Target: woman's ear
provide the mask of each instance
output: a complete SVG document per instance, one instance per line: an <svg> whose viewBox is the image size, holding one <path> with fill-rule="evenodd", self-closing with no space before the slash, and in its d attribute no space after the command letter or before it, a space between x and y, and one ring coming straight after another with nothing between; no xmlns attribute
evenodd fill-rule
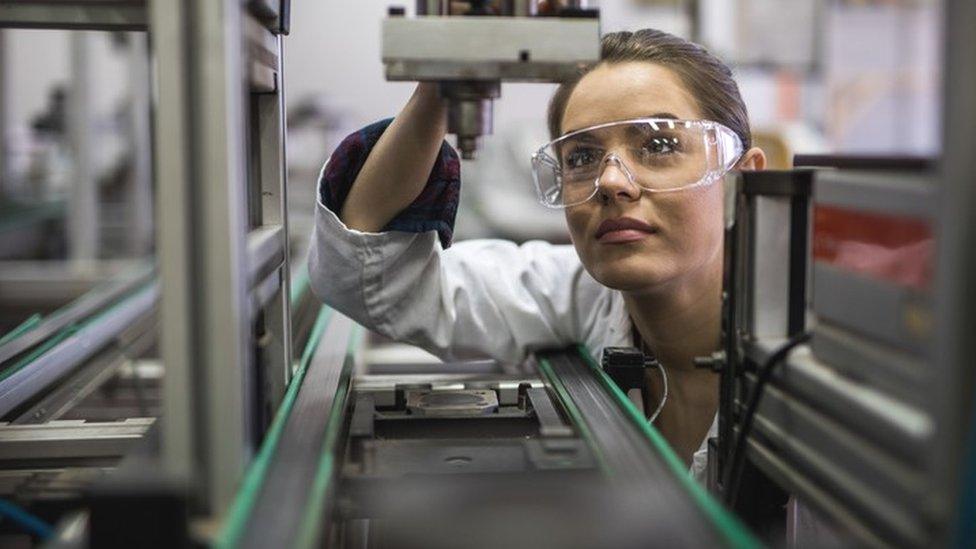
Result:
<svg viewBox="0 0 976 549"><path fill-rule="evenodd" d="M739 170L748 171L761 171L766 169L767 163L766 155L763 150L757 147L753 147L744 154L738 163L737 166Z"/></svg>

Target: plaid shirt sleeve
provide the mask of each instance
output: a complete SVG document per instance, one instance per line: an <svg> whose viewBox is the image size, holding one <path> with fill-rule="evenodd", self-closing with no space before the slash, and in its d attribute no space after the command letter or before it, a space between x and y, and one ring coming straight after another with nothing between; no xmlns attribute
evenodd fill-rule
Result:
<svg viewBox="0 0 976 549"><path fill-rule="evenodd" d="M460 162L457 153L444 141L423 191L409 206L394 217L382 230L420 233L432 230L437 231L442 246L446 249L451 245L455 218L459 201L460 179ZM346 137L336 149L322 174L319 184L320 200L331 211L339 213L355 179L363 166L370 151L393 119L389 118L367 126Z"/></svg>

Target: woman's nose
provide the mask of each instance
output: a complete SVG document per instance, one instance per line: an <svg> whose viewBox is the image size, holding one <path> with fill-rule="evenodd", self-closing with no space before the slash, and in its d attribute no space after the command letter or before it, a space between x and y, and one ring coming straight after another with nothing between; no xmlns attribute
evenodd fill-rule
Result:
<svg viewBox="0 0 976 549"><path fill-rule="evenodd" d="M608 203L611 199L622 200L638 200L641 194L641 190L637 185L627 167L615 156L611 156L604 161L598 181L598 191L603 201Z"/></svg>

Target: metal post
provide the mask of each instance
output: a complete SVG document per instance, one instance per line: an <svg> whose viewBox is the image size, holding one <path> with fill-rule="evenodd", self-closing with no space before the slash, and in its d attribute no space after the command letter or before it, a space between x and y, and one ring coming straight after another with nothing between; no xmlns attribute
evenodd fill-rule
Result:
<svg viewBox="0 0 976 549"><path fill-rule="evenodd" d="M71 43L70 94L68 100L68 137L71 147L73 163L70 204L68 210L67 234L70 258L77 260L89 260L97 258L99 234L98 189L92 163L92 144L94 131L92 121L91 104L90 35L85 32L71 33Z"/></svg>
<svg viewBox="0 0 976 549"><path fill-rule="evenodd" d="M133 167L129 183L129 205L126 212L129 218L127 236L129 253L138 257L145 256L151 253L153 240L151 127L150 118L150 76L147 37L145 34L131 34L128 55L130 89L129 106L129 133L133 156Z"/></svg>
<svg viewBox="0 0 976 549"><path fill-rule="evenodd" d="M245 142L242 128L244 89L242 69L241 9L239 0L151 0L150 19L157 74L155 135L157 195L157 239L162 289L162 355L165 364L163 454L168 472L191 481L198 504L213 516L219 514L228 506L253 445L247 427L250 388L246 386L250 360L245 257Z"/></svg>
<svg viewBox="0 0 976 549"><path fill-rule="evenodd" d="M264 408L272 413L266 415L264 423L268 422L280 403L291 375L292 359L290 315L290 285L289 252L287 244L288 225L287 216L287 172L285 150L285 108L284 104L282 38L276 35L278 67L274 92L255 94L256 110L255 116L258 166L257 175L261 198L261 226L280 226L284 237L281 242L283 260L278 272L280 287L264 312L262 328L267 337L262 345L261 365L264 369Z"/></svg>
<svg viewBox="0 0 976 549"><path fill-rule="evenodd" d="M960 488L960 470L965 466L967 454L976 450L966 447L967 434L972 431L973 399L976 377L972 365L976 350L976 293L972 289L972 281L976 275L976 221L971 214L976 204L976 157L972 153L972 144L976 136L976 105L972 102L976 93L976 66L972 63L976 53L976 36L972 31L976 23L976 5L970 0L949 0L944 4L946 41L944 51L945 61L943 119L943 142L940 223L938 237L938 313L936 334L938 338L935 375L939 397L933 401L941 443L933 447L932 472L944 494L950 495L945 508L935 510L951 514ZM956 520L972 524L972 516L958 516ZM949 545L952 537L932 541L936 544Z"/></svg>
<svg viewBox="0 0 976 549"><path fill-rule="evenodd" d="M8 116L9 95L7 87L6 70L6 56L8 37L6 32L0 29L0 196L3 196L3 190L8 180L7 155L6 138L8 130L9 121Z"/></svg>

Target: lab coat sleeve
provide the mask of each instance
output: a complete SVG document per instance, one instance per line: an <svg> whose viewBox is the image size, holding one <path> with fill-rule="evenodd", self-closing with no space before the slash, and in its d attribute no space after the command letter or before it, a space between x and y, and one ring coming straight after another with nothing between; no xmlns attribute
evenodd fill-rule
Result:
<svg viewBox="0 0 976 549"><path fill-rule="evenodd" d="M420 194L381 229L385 231L424 232L435 229L444 249L450 247L452 241L455 217L459 202L460 180L460 159L451 146L444 140L425 185ZM334 212L340 212L354 182L372 150L393 119L389 118L366 126L344 138L323 168L319 178L317 195L324 206Z"/></svg>
<svg viewBox="0 0 976 549"><path fill-rule="evenodd" d="M585 339L585 329L578 325L580 300L574 298L586 276L572 247L533 242L519 246L503 240L480 240L461 242L444 251L436 231L414 233L398 231L367 233L349 229L320 199L316 205L315 222L308 263L312 289L324 302L367 327L392 338L419 346L446 360L486 355L505 362L519 361L532 349L570 344Z"/></svg>

